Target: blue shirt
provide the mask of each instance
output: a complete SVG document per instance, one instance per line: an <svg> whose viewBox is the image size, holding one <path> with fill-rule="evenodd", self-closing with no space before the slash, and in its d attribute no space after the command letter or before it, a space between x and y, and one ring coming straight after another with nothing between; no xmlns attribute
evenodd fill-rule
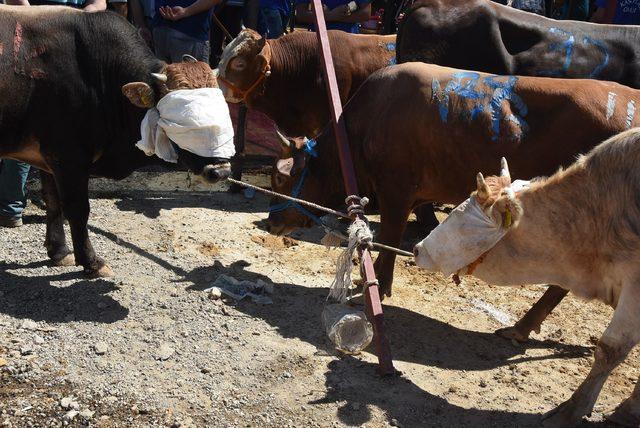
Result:
<svg viewBox="0 0 640 428"><path fill-rule="evenodd" d="M178 6L185 8L193 4L197 0L156 0L155 9L155 16L153 22L153 26L165 26L173 29L186 35L201 41L205 41L209 40L209 36L210 24L213 8L195 15L187 17L177 21L166 20L161 16L159 11L160 7L167 6L171 7Z"/></svg>
<svg viewBox="0 0 640 428"><path fill-rule="evenodd" d="M612 24L630 25L640 25L640 0L618 0L616 6L616 12ZM596 7L604 8L608 6L609 0L596 0Z"/></svg>
<svg viewBox="0 0 640 428"><path fill-rule="evenodd" d="M260 0L260 8L273 9L278 10L287 15L289 14L289 0Z"/></svg>
<svg viewBox="0 0 640 428"><path fill-rule="evenodd" d="M360 32L360 24L356 23L332 22L326 22L327 29L332 30L341 30L347 32L356 34ZM348 4L351 0L322 0L322 4L327 6L327 8L331 10L339 6ZM371 0L355 0L359 8L372 2ZM311 0L295 0L296 5L300 4L309 5ZM314 24L310 24L310 28L314 28Z"/></svg>

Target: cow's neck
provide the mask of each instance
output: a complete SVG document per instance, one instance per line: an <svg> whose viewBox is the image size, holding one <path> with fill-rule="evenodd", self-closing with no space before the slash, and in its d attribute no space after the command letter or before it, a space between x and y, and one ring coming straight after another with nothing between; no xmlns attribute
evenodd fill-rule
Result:
<svg viewBox="0 0 640 428"><path fill-rule="evenodd" d="M534 185L532 189L521 193L519 198L523 208L523 214L518 225L514 228L491 250L487 253L482 263L477 266L474 275L488 282L500 285L539 284L555 284L571 289L585 279L581 277L586 268L578 265L582 259L587 260L594 256L590 251L597 251L590 240L593 236L592 225L581 220L582 215L575 213L575 206L583 206L586 212L590 211L590 204L585 195L579 192L581 179L579 174L573 174L564 180L556 180L543 184Z"/></svg>

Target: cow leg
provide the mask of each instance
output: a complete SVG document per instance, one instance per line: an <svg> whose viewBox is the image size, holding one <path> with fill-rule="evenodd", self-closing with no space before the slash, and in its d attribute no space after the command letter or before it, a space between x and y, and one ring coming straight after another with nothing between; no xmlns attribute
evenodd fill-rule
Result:
<svg viewBox="0 0 640 428"><path fill-rule="evenodd" d="M574 393L570 399L543 416L545 426L561 427L574 426L586 415L590 414L603 385L611 372L615 368L624 360L630 351L640 340L640 313L638 309L638 296L634 295L638 290L634 285L624 284L617 308L609 325L603 334L595 350L595 360L588 376Z"/></svg>
<svg viewBox="0 0 640 428"><path fill-rule="evenodd" d="M612 414L607 417L608 420L616 424L627 427L632 427L636 428L640 426L640 380L638 380L631 396L624 401Z"/></svg>
<svg viewBox="0 0 640 428"><path fill-rule="evenodd" d="M53 176L41 170L42 195L46 205L46 231L45 246L49 257L55 266L71 266L75 265L75 260L73 255L66 245L66 240L63 226L64 222L64 217L56 185Z"/></svg>
<svg viewBox="0 0 640 428"><path fill-rule="evenodd" d="M90 209L88 194L88 169L80 167L80 171L68 167L55 170L54 175L59 196L62 202L62 209L69 222L73 244L76 264L83 266L85 274L90 277L108 277L113 276L113 272L101 258L97 257L91 244L89 238L87 226Z"/></svg>
<svg viewBox="0 0 640 428"><path fill-rule="evenodd" d="M394 203L388 204L381 202L380 207L381 223L380 232L375 241L388 245L396 247L400 245L402 238L411 210L411 204L395 201L391 201ZM385 295L391 297L394 267L396 254L392 252L382 250L375 261L374 266L381 292L381 298Z"/></svg>
<svg viewBox="0 0 640 428"><path fill-rule="evenodd" d="M539 333L540 329L542 323L552 311L562 300L569 292L555 285L550 285L546 292L518 322L513 326L497 330L496 334L507 339L513 339L519 342L527 342L532 331Z"/></svg>
<svg viewBox="0 0 640 428"><path fill-rule="evenodd" d="M424 228L424 233L428 233L440 224L435 215L433 203L427 203L419 206L414 209L414 212L416 216L416 220L419 225Z"/></svg>

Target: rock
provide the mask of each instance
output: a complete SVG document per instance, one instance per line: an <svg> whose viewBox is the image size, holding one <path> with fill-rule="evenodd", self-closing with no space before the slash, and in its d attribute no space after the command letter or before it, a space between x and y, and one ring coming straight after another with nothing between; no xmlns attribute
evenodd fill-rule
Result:
<svg viewBox="0 0 640 428"><path fill-rule="evenodd" d="M168 360L175 352L175 351L172 347L165 343L160 346L155 356L156 359L162 361Z"/></svg>
<svg viewBox="0 0 640 428"><path fill-rule="evenodd" d="M0 358L0 367L2 367L8 364L8 361L2 358Z"/></svg>
<svg viewBox="0 0 640 428"><path fill-rule="evenodd" d="M34 334L34 343L38 345L41 345L45 343L45 339L40 336L36 334L35 336Z"/></svg>
<svg viewBox="0 0 640 428"><path fill-rule="evenodd" d="M222 297L222 293L220 288L216 287L212 287L208 295L210 300L218 300Z"/></svg>
<svg viewBox="0 0 640 428"><path fill-rule="evenodd" d="M485 380L481 380L479 383L479 386L483 388L487 387L487 382Z"/></svg>
<svg viewBox="0 0 640 428"><path fill-rule="evenodd" d="M61 399L60 404L60 406L64 409L74 409L74 410L79 408L79 404L75 401L73 396L69 396Z"/></svg>
<svg viewBox="0 0 640 428"><path fill-rule="evenodd" d="M93 418L95 412L92 411L88 409L82 410L79 414L81 417L88 420Z"/></svg>
<svg viewBox="0 0 640 428"><path fill-rule="evenodd" d="M284 378L291 378L294 376L289 372L284 372L283 375Z"/></svg>
<svg viewBox="0 0 640 428"><path fill-rule="evenodd" d="M108 346L105 342L101 341L97 342L96 342L94 346L94 350L97 355L102 355L106 354L108 350Z"/></svg>
<svg viewBox="0 0 640 428"><path fill-rule="evenodd" d="M24 330L34 330L38 329L38 327L37 323L31 320L24 320L20 328Z"/></svg>
<svg viewBox="0 0 640 428"><path fill-rule="evenodd" d="M70 410L63 416L63 420L67 422L71 422L78 414L78 411L76 410Z"/></svg>
<svg viewBox="0 0 640 428"><path fill-rule="evenodd" d="M33 351L32 347L27 345L20 348L20 354L23 356L31 355L33 352Z"/></svg>

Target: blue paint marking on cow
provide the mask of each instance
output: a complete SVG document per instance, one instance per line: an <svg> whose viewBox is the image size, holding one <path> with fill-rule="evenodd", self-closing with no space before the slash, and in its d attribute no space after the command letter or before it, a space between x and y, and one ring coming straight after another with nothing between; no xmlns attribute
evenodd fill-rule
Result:
<svg viewBox="0 0 640 428"><path fill-rule="evenodd" d="M397 58L395 57L391 57L389 61L389 65L396 65L397 63Z"/></svg>
<svg viewBox="0 0 640 428"><path fill-rule="evenodd" d="M585 36L582 43L586 44L593 45L599 48L602 52L604 56L603 61L594 69L590 75L590 78L594 79L598 77L605 67L608 65L610 57L607 47L599 40L593 39L587 36Z"/></svg>
<svg viewBox="0 0 640 428"><path fill-rule="evenodd" d="M443 123L447 123L449 114L449 104L451 93L461 98L475 101L467 112L461 113L466 117L475 120L481 112L487 111L491 118L492 140L497 140L500 135L500 125L503 119L516 124L520 132L512 137L517 140L528 130L528 125L524 118L528 113L528 107L514 89L519 78L512 76L490 76L480 79L479 73L471 72L461 72L452 74L451 79L443 90L440 81L436 78L432 79L432 99L438 103L439 114ZM505 112L505 103L511 103L518 114ZM490 89L490 92L484 92L476 88L480 82Z"/></svg>
<svg viewBox="0 0 640 428"><path fill-rule="evenodd" d="M571 33L555 27L549 29L550 33L561 36L565 39L558 43L551 43L549 46L549 50L553 52L565 51L565 55L561 70L547 70L540 73L542 75L556 77L561 77L566 76L571 63L575 44L575 36Z"/></svg>
<svg viewBox="0 0 640 428"><path fill-rule="evenodd" d="M396 44L391 42L389 43L387 43L386 46L387 50L391 52L396 50Z"/></svg>
<svg viewBox="0 0 640 428"><path fill-rule="evenodd" d="M522 132L526 131L527 125L523 118L528 114L528 108L520 96L515 93L514 88L518 80L517 76L509 76L506 81L498 81L499 77L490 76L484 79L485 84L494 90L491 100L489 104L492 121L493 140L496 141L500 133L500 125L502 117L518 124ZM510 101L518 111L518 116L511 114L506 116L502 106L505 101Z"/></svg>

